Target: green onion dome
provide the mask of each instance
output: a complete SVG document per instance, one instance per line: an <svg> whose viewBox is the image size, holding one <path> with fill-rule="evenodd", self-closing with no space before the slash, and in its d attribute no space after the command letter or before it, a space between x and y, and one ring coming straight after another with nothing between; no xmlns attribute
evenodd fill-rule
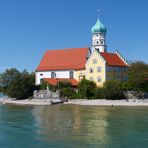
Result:
<svg viewBox="0 0 148 148"><path fill-rule="evenodd" d="M92 32L92 34L99 33L106 33L107 30L105 26L101 23L99 19L98 20L94 26L93 26L91 30Z"/></svg>

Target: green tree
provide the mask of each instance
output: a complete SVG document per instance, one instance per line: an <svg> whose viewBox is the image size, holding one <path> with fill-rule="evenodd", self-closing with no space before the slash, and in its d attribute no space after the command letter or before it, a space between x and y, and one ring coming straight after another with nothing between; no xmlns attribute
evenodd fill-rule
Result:
<svg viewBox="0 0 148 148"><path fill-rule="evenodd" d="M146 87L147 83L146 79L148 78L148 64L147 64L143 62L139 61L140 62L135 62L131 64L129 68L128 79L128 84L135 90L142 90Z"/></svg>
<svg viewBox="0 0 148 148"><path fill-rule="evenodd" d="M6 95L7 91L7 90L10 84L15 77L19 74L21 73L16 69L14 68L11 69L6 69L6 71L1 74L0 77L0 85L2 89L3 93L5 93Z"/></svg>
<svg viewBox="0 0 148 148"><path fill-rule="evenodd" d="M13 77L9 83L7 83L7 89L5 89L5 95L6 93L9 97L14 98L21 99L25 99L31 96L32 96L34 88L35 88L34 81L35 77L34 73L29 74L25 69L22 73L18 71L18 72L15 73L15 75L13 75ZM7 76L9 77L10 75L7 75L6 73L8 72L7 71L3 73L3 75L6 74L7 78ZM8 82L7 80L6 82Z"/></svg>
<svg viewBox="0 0 148 148"><path fill-rule="evenodd" d="M95 94L95 91L96 87L97 87L95 82L84 79L82 79L78 85L78 93L80 94L81 98L85 98L90 99L94 98Z"/></svg>
<svg viewBox="0 0 148 148"><path fill-rule="evenodd" d="M125 98L123 88L122 90L122 85L121 81L117 80L109 80L108 82L107 80L104 84L104 97L107 99L115 100L116 99L124 99Z"/></svg>

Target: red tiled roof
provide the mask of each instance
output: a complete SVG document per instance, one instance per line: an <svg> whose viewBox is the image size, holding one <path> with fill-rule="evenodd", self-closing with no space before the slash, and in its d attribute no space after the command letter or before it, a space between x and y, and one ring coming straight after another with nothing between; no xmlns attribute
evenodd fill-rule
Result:
<svg viewBox="0 0 148 148"><path fill-rule="evenodd" d="M113 66L121 66L122 67L127 66L125 62L115 53L110 53L100 52L101 56L105 59L108 65Z"/></svg>
<svg viewBox="0 0 148 148"><path fill-rule="evenodd" d="M39 65L36 70L37 71L56 70L62 70L75 69L73 70L85 69L86 58L88 54L89 50L89 48L70 48L72 49L55 50L50 50L46 51Z"/></svg>
<svg viewBox="0 0 148 148"><path fill-rule="evenodd" d="M55 78L44 78L45 81L50 84L56 86L58 82L70 82L72 86L77 86L78 85L78 81L74 79L58 78L54 79Z"/></svg>

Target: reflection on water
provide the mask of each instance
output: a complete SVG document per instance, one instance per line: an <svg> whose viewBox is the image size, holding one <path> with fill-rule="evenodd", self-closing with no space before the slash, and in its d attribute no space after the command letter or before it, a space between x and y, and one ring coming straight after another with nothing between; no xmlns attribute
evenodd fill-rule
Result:
<svg viewBox="0 0 148 148"><path fill-rule="evenodd" d="M90 144L91 143L100 145L105 143L107 139L106 131L106 127L108 126L106 119L108 112L106 108L102 108L102 110L97 112L98 108L94 108L94 109L88 107L72 106L62 106L62 108L58 106L53 106L49 108L41 107L37 107L33 109L33 114L36 120L37 125L40 127L38 131L37 130L38 134L42 135L42 138L45 138L51 141L51 142L56 141L62 142L67 141L68 144L72 146L73 144L80 143Z"/></svg>
<svg viewBox="0 0 148 148"><path fill-rule="evenodd" d="M45 106L22 106L4 105L0 105L0 147L13 148L13 147L17 148L37 148L75 148L107 148L109 147L114 148L118 147L125 148L137 147L144 148L148 146L148 115L147 117L148 108L142 107L107 107L87 106L67 105Z"/></svg>

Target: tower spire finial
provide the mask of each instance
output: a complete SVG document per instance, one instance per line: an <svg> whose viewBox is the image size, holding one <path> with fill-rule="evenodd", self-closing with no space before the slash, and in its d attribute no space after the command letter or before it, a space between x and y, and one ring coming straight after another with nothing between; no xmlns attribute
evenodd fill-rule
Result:
<svg viewBox="0 0 148 148"><path fill-rule="evenodd" d="M100 13L100 9L97 9L98 14L98 18L99 20Z"/></svg>

